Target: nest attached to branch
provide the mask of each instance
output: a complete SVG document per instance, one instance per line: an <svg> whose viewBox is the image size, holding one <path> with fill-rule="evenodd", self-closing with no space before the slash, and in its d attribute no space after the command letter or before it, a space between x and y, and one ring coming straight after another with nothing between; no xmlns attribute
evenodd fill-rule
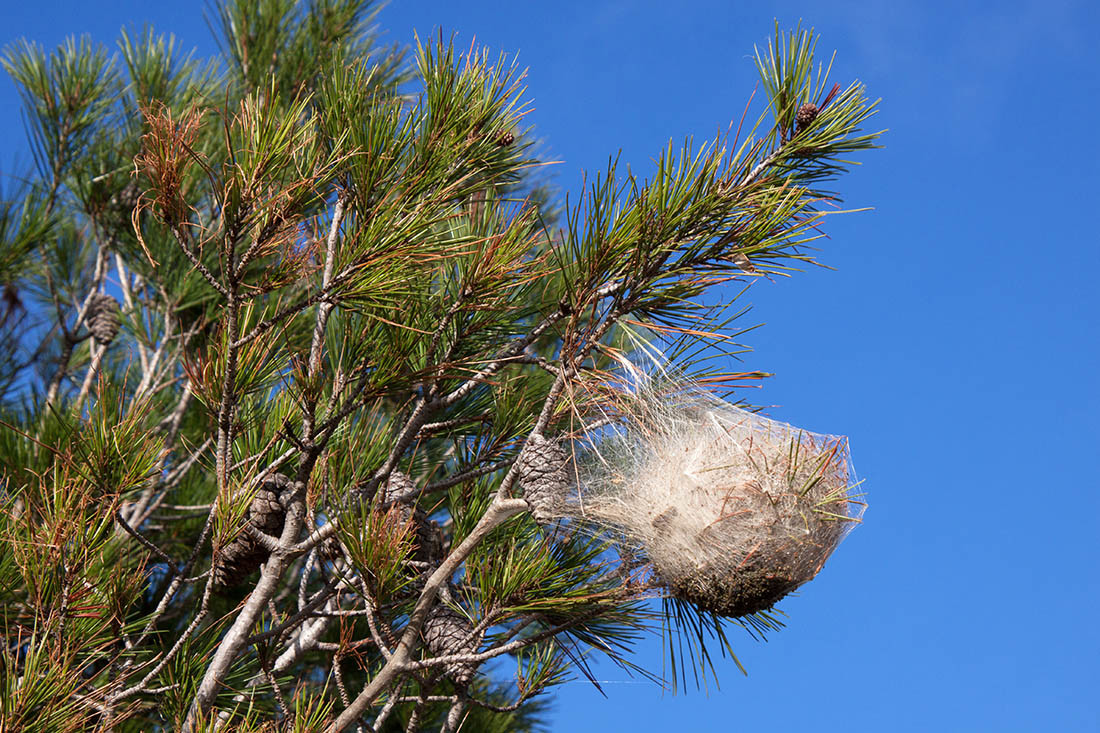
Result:
<svg viewBox="0 0 1100 733"><path fill-rule="evenodd" d="M620 429L606 429L594 436L579 469L580 484L569 509L580 520L608 528L624 540L624 549L645 559L653 572L654 582L675 598L721 616L740 617L771 608L779 600L815 576L846 533L860 519L863 505L852 493L847 438L815 434L739 409L701 391L687 390L672 396L643 396L627 413Z"/></svg>

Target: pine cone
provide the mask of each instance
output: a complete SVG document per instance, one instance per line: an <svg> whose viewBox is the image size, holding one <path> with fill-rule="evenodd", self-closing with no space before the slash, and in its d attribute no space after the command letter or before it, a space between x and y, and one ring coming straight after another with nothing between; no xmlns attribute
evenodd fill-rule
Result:
<svg viewBox="0 0 1100 733"><path fill-rule="evenodd" d="M396 502L386 509L396 507L397 522L406 523L413 519L417 548L410 559L432 565L438 565L442 558L442 537L437 523L428 519L427 515L410 504L420 490L408 475L395 471L390 476L385 486L381 488L375 498L380 506L392 501ZM338 537L333 535L321 547L322 556L327 560L334 561L344 555Z"/></svg>
<svg viewBox="0 0 1100 733"><path fill-rule="evenodd" d="M131 180L119 191L112 198L110 203L117 207L121 211L129 212L136 207L141 195L141 191L136 180Z"/></svg>
<svg viewBox="0 0 1100 733"><path fill-rule="evenodd" d="M567 456L557 442L549 440L538 434L534 434L518 460L519 479L528 505L534 519L540 524L547 524L559 515L569 483L567 469Z"/></svg>
<svg viewBox="0 0 1100 733"><path fill-rule="evenodd" d="M5 304L8 312L17 309L25 310L24 306L17 289L14 284L9 283L4 286L2 295L0 297Z"/></svg>
<svg viewBox="0 0 1100 733"><path fill-rule="evenodd" d="M245 528L223 549L213 568L213 581L216 586L233 587L239 585L268 558L268 550ZM280 475L274 475L264 482L256 492L248 509L248 525L265 533L277 537L282 533L286 510L284 504L287 498L289 479Z"/></svg>
<svg viewBox="0 0 1100 733"><path fill-rule="evenodd" d="M382 502L397 501L410 498L418 491L417 486L408 475L399 471L394 471L390 475L385 486L380 490L378 500Z"/></svg>
<svg viewBox="0 0 1100 733"><path fill-rule="evenodd" d="M505 130L500 130L496 135L495 142L498 147L506 147L511 145L515 140L515 136L511 131Z"/></svg>
<svg viewBox="0 0 1100 733"><path fill-rule="evenodd" d="M322 558L330 562L335 562L344 557L343 545L335 534L334 534L320 544L319 551Z"/></svg>
<svg viewBox="0 0 1100 733"><path fill-rule="evenodd" d="M424 563L433 569L443 561L443 536L439 526L436 522L431 520L422 512L417 510L415 514L416 522L415 526L417 547L412 556L413 561Z"/></svg>
<svg viewBox="0 0 1100 733"><path fill-rule="evenodd" d="M442 537L437 523L428 519L426 514L411 504L420 490L408 475L394 471L390 476L378 499L381 502L397 501L392 506L399 507L398 519L405 524L411 520L414 524L416 547L411 559L434 566L442 560Z"/></svg>
<svg viewBox="0 0 1100 733"><path fill-rule="evenodd" d="M91 299L88 306L86 317L88 327L97 343L103 346L110 344L118 334L120 323L119 302L114 298L105 294L96 294Z"/></svg>
<svg viewBox="0 0 1100 733"><path fill-rule="evenodd" d="M814 103L806 103L801 106L797 112L795 119L798 133L802 131L812 124L819 114L819 109Z"/></svg>
<svg viewBox="0 0 1100 733"><path fill-rule="evenodd" d="M425 621L422 632L426 646L434 657L476 653L481 641L472 634L473 627L465 617L444 604L440 603L434 607ZM471 681L476 671L477 663L456 661L442 666L442 672L460 685L465 686Z"/></svg>

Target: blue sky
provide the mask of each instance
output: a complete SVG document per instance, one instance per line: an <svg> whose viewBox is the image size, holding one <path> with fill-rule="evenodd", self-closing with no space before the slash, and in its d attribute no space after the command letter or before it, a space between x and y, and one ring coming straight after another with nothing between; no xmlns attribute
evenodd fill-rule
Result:
<svg viewBox="0 0 1100 733"><path fill-rule="evenodd" d="M424 0L389 6L380 17L389 39L405 42L436 27L514 53L530 70L531 120L560 164L554 176L562 190L577 191L582 169L599 170L616 151L641 174L669 138L708 137L739 115L755 82L751 50L771 33L774 17L787 27L801 20L821 33L820 50L838 50L835 80L862 79L883 102L874 126L889 129L884 145L838 186L851 205L875 210L830 221L821 259L837 270L812 270L785 281L753 285L751 321L766 324L749 334L745 367L777 373L751 400L773 406L769 414L811 430L847 434L871 504L864 519L815 581L781 604L790 626L763 644L742 636L736 648L750 676L726 664L720 692L671 696L610 666L598 667L608 699L581 681L558 688L552 711L553 728L564 731L666 730L1023 731L1099 730L1100 548L1098 332L1100 255L1092 214L1100 208L1096 123L1100 120L1100 77L1093 48L1100 31L1100 10L1086 2L657 2L462 3ZM50 46L75 32L112 43L122 24L150 22L206 54L214 51L199 3L1 2L4 44L24 35ZM14 89L5 77L0 84L0 168L26 156ZM652 643L639 649L640 657L659 668L660 650Z"/></svg>

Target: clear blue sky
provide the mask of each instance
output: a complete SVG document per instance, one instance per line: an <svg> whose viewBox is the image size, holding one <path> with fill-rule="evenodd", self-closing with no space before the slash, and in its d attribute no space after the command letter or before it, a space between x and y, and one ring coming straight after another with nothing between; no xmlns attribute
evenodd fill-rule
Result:
<svg viewBox="0 0 1100 733"><path fill-rule="evenodd" d="M600 168L615 151L641 172L670 137L709 136L738 116L755 81L750 52L771 33L773 19L816 26L822 49L838 49L835 80L862 79L883 102L876 126L890 129L882 149L839 186L852 206L874 206L874 211L832 221L822 259L835 268L753 288L753 318L767 325L751 334L746 367L777 373L752 400L775 405L770 414L812 430L848 434L871 501L865 520L800 596L782 602L790 627L761 644L744 636L736 646L750 676L727 664L720 692L673 697L646 683L606 684L607 700L579 681L556 692L552 722L559 731L769 730L862 731L1100 731L1100 547L1098 335L1100 255L1093 217L1100 209L1098 14L1093 3L1056 0L1020 2L635 2L600 0L518 3L421 1L395 4L381 15L391 40L405 41L438 27L513 53L528 67L534 122L560 164L556 180L563 190L577 190L581 170ZM74 32L112 43L121 25L148 21L208 54L214 49L198 2L2 2L3 42L26 36L52 46ZM7 171L16 153L27 161L14 90L6 77L0 83L0 165ZM599 666L601 679L626 681L622 671ZM660 650L649 644L639 654L659 666Z"/></svg>

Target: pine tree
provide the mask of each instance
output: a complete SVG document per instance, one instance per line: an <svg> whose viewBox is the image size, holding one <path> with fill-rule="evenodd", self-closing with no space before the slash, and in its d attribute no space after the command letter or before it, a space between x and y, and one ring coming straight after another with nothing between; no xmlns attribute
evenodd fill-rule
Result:
<svg viewBox="0 0 1100 733"><path fill-rule="evenodd" d="M407 48L379 46L367 0L224 0L215 6L221 56L206 63L186 54L171 36L123 33L115 54L85 38L49 51L23 41L7 49L2 62L21 92L36 171L6 191L0 217L0 620L0 729L37 731L262 730L529 730L537 723L542 694L579 671L592 651L645 674L631 647L644 630L679 623L697 663L710 665L707 640L726 650L729 625L771 629L778 623L768 609L732 619L680 603L660 609L650 601L667 593L615 535L560 513L575 485L583 437L614 423L623 379L658 348L685 379L719 378L689 356L728 342L723 309L702 305L702 295L724 283L782 276L812 260L807 248L839 197L826 188L876 136L859 130L875 109L860 84L834 85L815 60L812 31L779 32L756 56L767 100L757 120L712 140L661 150L652 178L643 181L611 164L573 197L558 197L545 185L526 115L523 71L506 57L475 48L461 54L443 34ZM494 679L485 663L509 657L516 675ZM731 385L764 376L756 372L721 376Z"/></svg>

